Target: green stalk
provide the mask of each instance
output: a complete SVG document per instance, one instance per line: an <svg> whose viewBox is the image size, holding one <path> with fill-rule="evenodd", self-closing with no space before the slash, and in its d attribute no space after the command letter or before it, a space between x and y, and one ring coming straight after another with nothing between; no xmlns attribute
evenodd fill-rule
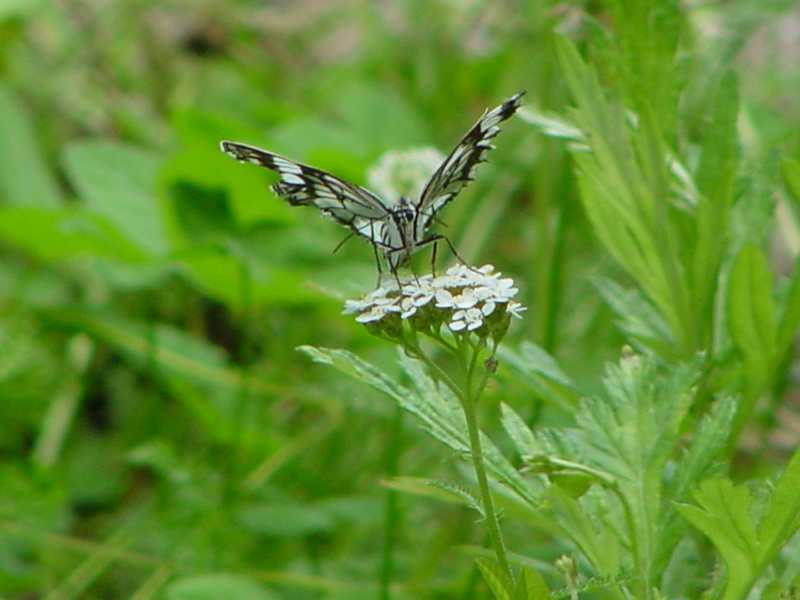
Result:
<svg viewBox="0 0 800 600"><path fill-rule="evenodd" d="M460 388L449 375L425 354L418 345L408 348L434 372L437 376L459 399L467 422L471 457L478 482L483 512L489 536L499 564L509 581L513 584L515 578L508 559L488 481L480 438L480 432L476 408L491 373L486 372L478 387L473 387L473 378L478 357L483 345L474 346L464 343L459 343L458 361L465 374L465 388ZM468 359L463 354L469 350L473 351ZM496 343L492 353L496 348Z"/></svg>
<svg viewBox="0 0 800 600"><path fill-rule="evenodd" d="M473 466L478 482L486 525L499 565L506 575L509 582L514 583L514 575L508 560L489 484L483 456L477 413L476 409L488 378L488 372L480 385L473 391L473 379L475 363L477 359L478 350L476 349L466 374L466 391L460 398L467 422Z"/></svg>

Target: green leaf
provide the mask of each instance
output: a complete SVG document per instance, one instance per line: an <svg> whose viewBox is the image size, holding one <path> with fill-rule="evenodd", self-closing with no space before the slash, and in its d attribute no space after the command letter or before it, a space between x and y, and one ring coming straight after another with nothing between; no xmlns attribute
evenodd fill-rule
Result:
<svg viewBox="0 0 800 600"><path fill-rule="evenodd" d="M235 236L241 232L237 230L237 225L226 194L222 189L205 187L196 185L190 181L180 180L171 187L170 192L176 219L186 237L191 244L196 245L219 243L225 243L227 236Z"/></svg>
<svg viewBox="0 0 800 600"><path fill-rule="evenodd" d="M47 314L63 326L76 327L102 339L133 365L140 369L158 367L166 383L197 421L205 427L209 435L222 442L230 442L230 429L233 425L237 399L245 385L240 371L228 365L226 354L221 348L170 325L160 324L147 324L105 313L71 310L54 310ZM275 394L275 388L270 382L251 375L246 384L250 392L256 394ZM265 442L254 427L249 427L245 438L248 443L259 444Z"/></svg>
<svg viewBox="0 0 800 600"><path fill-rule="evenodd" d="M596 572L602 575L614 576L619 573L621 558L621 546L619 538L610 526L601 520L593 518L586 508L568 492L556 484L547 489L545 497L551 505L555 521L586 557Z"/></svg>
<svg viewBox="0 0 800 600"><path fill-rule="evenodd" d="M82 200L91 211L104 217L122 232L146 254L153 256L165 256L171 249L167 239L160 205L156 197L156 185L159 161L152 153L133 146L99 141L70 143L65 152L64 161L67 174Z"/></svg>
<svg viewBox="0 0 800 600"><path fill-rule="evenodd" d="M593 283L608 304L617 316L627 335L664 357L675 356L676 342L667 324L656 308L644 297L640 291L634 288L627 290L613 280L603 277L593 278Z"/></svg>
<svg viewBox="0 0 800 600"><path fill-rule="evenodd" d="M700 163L697 169L696 183L699 189L717 209L717 227L724 222L732 196L733 181L736 174L740 145L738 129L739 109L739 99L737 78L732 70L728 70L718 80L718 84L707 91L708 97L706 115L702 137Z"/></svg>
<svg viewBox="0 0 800 600"><path fill-rule="evenodd" d="M526 122L538 127L543 134L552 137L565 139L572 142L581 144L585 148L586 139L584 133L561 115L547 114L535 110L529 107L523 107L518 110L517 114Z"/></svg>
<svg viewBox="0 0 800 600"><path fill-rule="evenodd" d="M514 596L514 600L546 600L552 597L547 585L539 572L527 565L523 565L517 576L517 584Z"/></svg>
<svg viewBox="0 0 800 600"><path fill-rule="evenodd" d="M511 407L504 403L501 403L502 419L502 423L505 429L512 441L516 450L523 459L542 452L541 451L535 437L529 428L522 419Z"/></svg>
<svg viewBox="0 0 800 600"><path fill-rule="evenodd" d="M732 397L726 397L715 402L708 413L704 416L695 430L691 445L678 463L674 479L675 485L673 500L678 501L684 501L689 489L699 481L707 477L712 466L722 450L727 447L730 442L732 433L732 426L738 407L737 399Z"/></svg>
<svg viewBox="0 0 800 600"><path fill-rule="evenodd" d="M263 145L264 139L262 134L256 130L245 129L238 125L197 111L188 110L175 113L174 124L180 142L180 150L167 161L161 173L162 201L171 228L176 225L172 220L172 193L176 186L187 186L193 189L206 189L212 194L223 190L228 196L230 215L239 231L259 222L288 223L293 222L292 209L269 190L269 185L278 179L269 170L239 163L222 152L219 145L220 140L231 139ZM171 229L169 234L179 236L178 232Z"/></svg>
<svg viewBox="0 0 800 600"><path fill-rule="evenodd" d="M575 385L561 369L553 357L542 348L534 343L525 341L521 344L519 350L515 351L503 346L498 349L498 357L513 368L521 378L521 382L529 386L544 399L568 412L574 411L577 406L580 395L576 389Z"/></svg>
<svg viewBox="0 0 800 600"><path fill-rule="evenodd" d="M748 243L741 250L735 260L730 277L727 303L730 332L735 345L744 357L745 401L751 404L770 381L775 364L777 339L776 312L775 305L772 295L772 276L762 250ZM739 415L740 419L749 416L749 409L743 407Z"/></svg>
<svg viewBox="0 0 800 600"><path fill-rule="evenodd" d="M668 502L663 476L684 431L684 424L693 400L698 377L703 360L700 356L688 364L673 366L667 374L659 371L654 355L625 355L618 366L610 367L605 381L606 395L583 400L576 415L577 430L547 430L542 433L541 445L548 448L548 455L568 462L560 464L594 477L625 506L625 516L608 517L607 497L597 493L585 493L578 504L564 492L557 506L552 497L554 487L548 490L559 524L592 562L593 569L604 574L615 575L623 557L611 551L613 544L623 544L635 551L634 564L641 565L635 574L638 588L652 588L677 541L670 526L674 510ZM605 530L596 531L592 523L575 518L583 509L608 522L612 537Z"/></svg>
<svg viewBox="0 0 800 600"><path fill-rule="evenodd" d="M183 256L181 260L185 276L205 294L229 306L240 308L246 303L251 305L266 304L273 305L285 303L311 302L318 303L325 301L316 290L308 289L301 275L290 269L267 264L253 260L243 260L242 255L236 255L224 248L204 248Z"/></svg>
<svg viewBox="0 0 800 600"><path fill-rule="evenodd" d="M12 244L42 259L50 261L78 257L101 257L128 262L142 262L146 260L146 256L114 227L103 218L80 209L57 209L15 206L0 207L0 237Z"/></svg>
<svg viewBox="0 0 800 600"><path fill-rule="evenodd" d="M782 160L782 173L784 181L790 194L790 198L794 200L795 204L800 204L800 161L792 157L784 157Z"/></svg>
<svg viewBox="0 0 800 600"><path fill-rule="evenodd" d="M714 478L704 481L693 495L699 506L683 505L678 506L679 512L710 539L721 555L727 567L728 577L725 598L744 598L756 581L766 571L797 532L800 527L800 496L797 492L800 487L800 450L797 450L777 484L771 498L768 510L764 513L758 529L753 521L753 496L746 486L735 487L728 479Z"/></svg>
<svg viewBox="0 0 800 600"><path fill-rule="evenodd" d="M778 352L782 355L790 348L794 340L800 321L800 256L796 260L784 301L780 312L776 344Z"/></svg>
<svg viewBox="0 0 800 600"><path fill-rule="evenodd" d="M454 504L462 506L475 507L476 503L475 498L464 490L464 488L459 488L448 483L424 478L410 477L395 477L388 481L385 485L390 488L423 497L431 498L443 503Z"/></svg>
<svg viewBox="0 0 800 600"><path fill-rule="evenodd" d="M606 249L636 280L663 317L676 341L677 348L684 355L693 350L688 341L687 321L691 316L686 278L680 256L687 251L682 246L679 233L669 218L664 203L668 190L667 152L658 127L648 118L649 110L640 118L625 111L617 99L609 100L601 85L597 70L586 64L573 44L562 37L556 37L556 47L566 82L577 106L572 115L577 126L585 133L589 151L581 148L572 153L577 168L582 204L597 235Z"/></svg>
<svg viewBox="0 0 800 600"><path fill-rule="evenodd" d="M165 600L278 600L279 596L273 593L256 581L243 576L222 573L216 574L195 575L178 579L169 583L166 587L164 593Z"/></svg>
<svg viewBox="0 0 800 600"><path fill-rule="evenodd" d="M713 478L702 482L699 488L693 495L699 506L679 505L677 509L681 515L710 539L721 555L727 567L727 577L726 598L743 598L759 574L756 565L759 554L759 545L754 525L749 514L752 498L748 489L744 486L734 487L730 480L722 478Z"/></svg>
<svg viewBox="0 0 800 600"><path fill-rule="evenodd" d="M476 563L483 576L484 579L496 600L515 600L514 592L511 588L512 583L508 581L506 575L497 563L490 560L479 558Z"/></svg>
<svg viewBox="0 0 800 600"><path fill-rule="evenodd" d="M251 506L242 508L239 513L239 517L243 524L251 531L273 537L293 537L332 532L335 526L335 519L328 511L320 510L312 505L291 503L292 504L276 504Z"/></svg>
<svg viewBox="0 0 800 600"><path fill-rule="evenodd" d="M275 537L293 537L319 533L332 533L335 527L343 523L356 523L363 527L366 523L376 524L380 522L382 507L379 500L362 498L355 496L329 498L318 502L298 503L295 499L290 502L255 504L243 507L238 514L239 518L248 529L259 534Z"/></svg>
<svg viewBox="0 0 800 600"><path fill-rule="evenodd" d="M734 198L734 183L739 163L739 130L737 120L739 116L738 83L731 70L718 79L718 84L713 86L706 105L702 143L699 147L701 152L700 164L696 170L696 185L701 193L695 215L696 242L691 258L694 322L698 328L704 323L711 323L720 266L730 243L729 236L720 234L731 227L731 208Z"/></svg>
<svg viewBox="0 0 800 600"><path fill-rule="evenodd" d="M367 149L370 155L377 156L390 149L410 147L414 145L418 146L425 141L426 128L415 107L390 89L361 83L355 83L345 87L338 96L338 110L344 122L358 139L367 143L371 142L372 147Z"/></svg>
<svg viewBox="0 0 800 600"><path fill-rule="evenodd" d="M331 349L303 346L298 348L317 362L328 364L386 394L399 403L401 407L419 418L432 436L449 447L460 455L467 455L470 449L466 422L459 403L446 387L435 382L426 373L420 363L401 354L400 363L414 385L415 389L409 389L397 383L382 371L346 350ZM507 486L530 506L538 506L540 501L534 486L525 480L488 437L480 434L487 468L492 475Z"/></svg>
<svg viewBox="0 0 800 600"><path fill-rule="evenodd" d="M800 468L800 448L797 448L788 465L781 476L772 495L769 509L763 518L759 533L759 539L761 543L761 551L760 555L762 566L766 568L795 534L800 526Z"/></svg>
<svg viewBox="0 0 800 600"><path fill-rule="evenodd" d="M39 149L31 119L22 105L7 87L0 83L0 156L4 157L0 163L0 193L6 202L13 205L35 207L56 207L62 205L63 197L51 168L46 163Z"/></svg>

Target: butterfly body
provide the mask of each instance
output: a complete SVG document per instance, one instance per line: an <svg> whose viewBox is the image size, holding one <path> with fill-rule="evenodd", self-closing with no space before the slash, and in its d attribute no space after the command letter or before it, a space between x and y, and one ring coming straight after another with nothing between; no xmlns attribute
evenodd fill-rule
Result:
<svg viewBox="0 0 800 600"><path fill-rule="evenodd" d="M489 141L499 133L499 123L512 116L521 104L522 91L482 116L425 183L418 198L401 197L390 203L365 188L348 182L322 170L249 145L225 141L221 142L221 149L237 160L256 164L277 172L281 177L280 181L272 186L273 192L295 206L315 206L324 214L370 242L377 252L381 252L390 270L394 273L419 249L443 237L436 234L429 235L428 230L440 210L466 185L472 180L474 171L478 164L485 161L484 154L493 147Z"/></svg>

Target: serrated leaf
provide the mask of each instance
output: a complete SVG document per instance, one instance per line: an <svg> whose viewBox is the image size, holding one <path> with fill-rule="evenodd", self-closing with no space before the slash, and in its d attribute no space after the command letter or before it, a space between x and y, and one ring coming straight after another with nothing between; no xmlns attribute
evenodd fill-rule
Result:
<svg viewBox="0 0 800 600"><path fill-rule="evenodd" d="M539 128L543 134L552 137L565 139L574 142L585 143L586 139L585 133L560 115L546 114L535 110L529 107L522 107L517 112L518 116L527 122Z"/></svg>
<svg viewBox="0 0 800 600"><path fill-rule="evenodd" d="M556 37L556 47L565 78L577 106L572 116L579 127L586 132L589 151L573 152L583 206L596 234L611 255L638 283L644 294L661 315L674 342L678 357L688 357L694 350L693 297L686 256L691 254L685 245L693 239L680 227L680 221L664 203L671 194L672 177L668 167L670 157L661 127L647 105L638 108L640 115L625 110L619 97L608 98L608 91L601 86L598 69L587 64L573 44L564 38Z"/></svg>
<svg viewBox="0 0 800 600"><path fill-rule="evenodd" d="M552 508L556 523L566 531L573 542L587 558L593 566L594 570L602 575L614 576L619 572L621 556L620 540L615 532L603 522L595 522L580 502L558 486L551 486L546 492L546 499L552 502Z"/></svg>
<svg viewBox="0 0 800 600"><path fill-rule="evenodd" d="M463 489L455 489L453 486L446 483L424 478L412 477L396 477L384 483L388 487L419 496L432 498L442 502L464 506L474 506L474 498L473 498L464 493Z"/></svg>
<svg viewBox="0 0 800 600"><path fill-rule="evenodd" d="M774 301L772 295L772 276L762 250L748 243L741 250L735 261L730 277L727 303L731 336L737 348L744 357L746 390L746 399L751 402L769 382L774 366L777 332ZM750 411L743 411L740 417L746 416Z"/></svg>
<svg viewBox="0 0 800 600"><path fill-rule="evenodd" d="M771 499L770 506L762 521L762 525L759 531L759 539L761 543L762 565L770 563L777 555L783 547L795 534L800 526L800 469L800 449L798 447L780 478Z"/></svg>
<svg viewBox="0 0 800 600"><path fill-rule="evenodd" d="M593 283L620 321L625 330L626 334L642 342L648 347L662 356L675 355L675 340L667 324L656 308L636 289L627 290L611 279L602 277L593 278Z"/></svg>
<svg viewBox="0 0 800 600"><path fill-rule="evenodd" d="M484 579L496 600L514 600L513 592L510 588L510 584L505 574L496 562L485 559L479 558L476 563Z"/></svg>
<svg viewBox="0 0 800 600"><path fill-rule="evenodd" d="M672 509L664 506L664 471L682 434L682 425L691 405L702 357L687 365L676 365L666 374L660 373L653 355L623 356L620 366L610 367L604 384L607 390L606 397L584 399L575 418L580 429L571 436L579 455L577 460L598 473L607 486L612 486L629 511L625 520L612 522L631 540L640 564L647 564L652 571L638 576L655 577L668 553L664 550L677 540L665 539L665 529ZM600 562L606 558L602 551L594 558Z"/></svg>
<svg viewBox="0 0 800 600"><path fill-rule="evenodd" d="M511 407L504 403L501 403L502 419L502 423L506 431L514 444L516 451L524 458L541 452L535 437L529 428L522 419Z"/></svg>
<svg viewBox="0 0 800 600"><path fill-rule="evenodd" d="M709 91L707 117L704 121L704 128L701 149L700 164L697 170L696 182L700 190L718 209L717 218L722 219L726 213L725 209L731 198L731 190L737 165L740 144L738 131L739 105L738 83L735 74L732 70L728 70L719 80L719 84Z"/></svg>
<svg viewBox="0 0 800 600"><path fill-rule="evenodd" d="M552 597L548 587L541 575L535 570L527 565L523 565L517 576L517 584L514 596L514 600L546 600Z"/></svg>
<svg viewBox="0 0 800 600"><path fill-rule="evenodd" d="M517 371L521 377L521 382L527 384L533 389L544 399L568 412L572 412L577 406L580 395L571 380L561 369L554 358L538 345L526 341L521 344L519 350L515 351L503 346L498 349L498 356L503 363L507 363Z"/></svg>
<svg viewBox="0 0 800 600"><path fill-rule="evenodd" d="M415 391L398 384L383 372L348 351L302 346L300 350L306 353L318 362L326 363L388 395L398 402L402 408L418 417L432 436L461 455L469 453L469 437L465 418L457 401L446 387L436 383L424 372L420 363L400 353L400 363L414 383ZM487 436L481 433L481 440L484 458L489 472L531 506L538 506L539 500L533 486L524 479Z"/></svg>
<svg viewBox="0 0 800 600"><path fill-rule="evenodd" d="M700 422L693 437L691 445L685 455L681 457L676 470L674 500L682 502L690 486L701 480L707 472L722 449L730 443L733 422L737 411L738 405L737 398L727 397L716 402Z"/></svg>
<svg viewBox="0 0 800 600"><path fill-rule="evenodd" d="M356 356L349 351L310 346L299 346L298 350L306 354L316 362L330 365L349 376L361 381L374 388L388 395L399 402L404 403L409 394L406 388L398 384L384 372Z"/></svg>
<svg viewBox="0 0 800 600"><path fill-rule="evenodd" d="M755 563L759 553L759 545L755 528L749 513L752 499L749 491L745 486L734 487L730 480L719 477L704 481L693 495L699 506L687 505L678 505L677 509L681 515L710 539L722 557L727 567L728 579L726 597L737 598L744 596L758 574Z"/></svg>

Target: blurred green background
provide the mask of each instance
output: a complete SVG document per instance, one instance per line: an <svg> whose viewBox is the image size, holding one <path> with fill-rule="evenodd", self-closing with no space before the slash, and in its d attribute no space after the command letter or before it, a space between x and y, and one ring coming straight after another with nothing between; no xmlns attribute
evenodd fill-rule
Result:
<svg viewBox="0 0 800 600"><path fill-rule="evenodd" d="M0 0L0 454L0 598L376 598L385 536L393 536L397 598L486 598L471 558L484 541L483 527L466 507L408 494L398 496L400 523L384 523L391 475L460 481L462 465L384 397L317 364L294 349L304 344L347 348L397 374L395 348L372 338L342 310L343 301L371 290L376 282L373 253L361 239L332 251L347 232L312 209L290 208L268 190L276 175L229 159L217 147L222 138L255 144L365 185L367 172L386 152L427 146L447 153L483 112L523 89L527 108L540 114L565 114L570 101L554 48L554 35L567 37L586 53L612 91L631 66L614 54L617 2L421 0L377 1ZM592 280L599 275L628 280L599 242L583 213L566 145L516 117L505 124L477 178L440 216L460 255L473 264L490 263L516 280L528 311L505 340L510 347L529 339L552 353L586 393L597 390L603 365L628 341ZM684 134L702 126L705 85L733 66L740 81L739 145L769 196L783 157L798 156L800 16L796 2L682 2L674 31L682 41L676 69L683 82L680 119ZM502 398L535 423L563 424L570 416L546 405L501 369L485 410L491 416ZM515 552L550 562L565 550L542 532L510 527ZM778 273L797 249L797 233L789 221L774 228L768 219L761 228L773 236L772 258ZM792 444L788 416L767 438L778 450ZM623 10L659 12L659 1L631 0ZM440 268L453 260L440 248Z"/></svg>

